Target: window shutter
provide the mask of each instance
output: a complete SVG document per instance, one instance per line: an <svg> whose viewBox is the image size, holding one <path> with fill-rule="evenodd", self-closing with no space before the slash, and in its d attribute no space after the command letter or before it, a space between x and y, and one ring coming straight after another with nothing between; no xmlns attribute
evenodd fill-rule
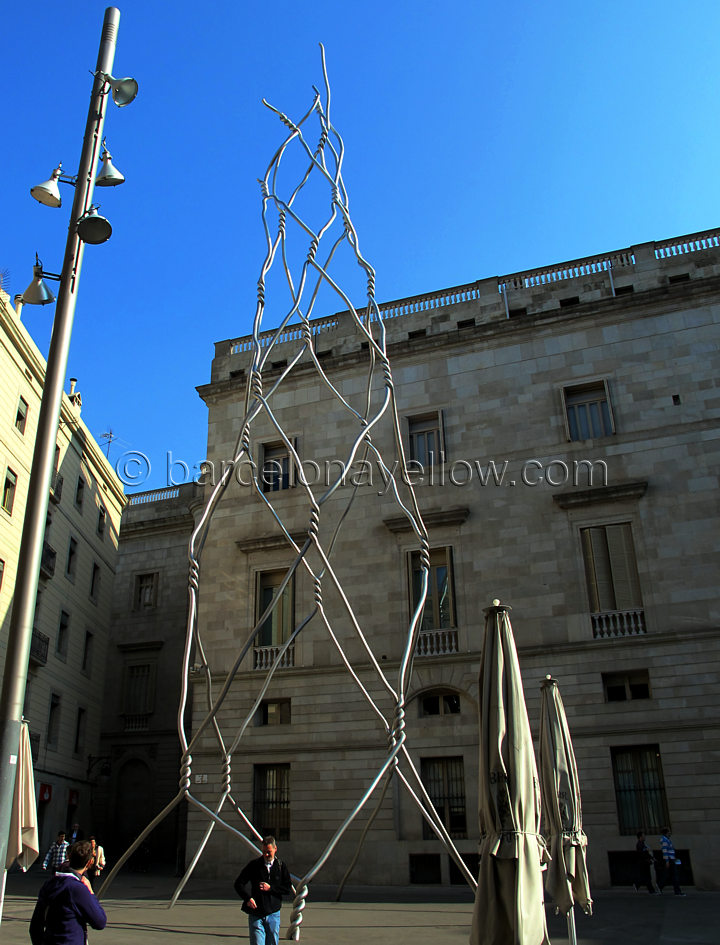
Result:
<svg viewBox="0 0 720 945"><path fill-rule="evenodd" d="M594 527L582 530L582 542L591 611L595 613L616 609L612 574L606 539L606 533L604 527Z"/></svg>
<svg viewBox="0 0 720 945"><path fill-rule="evenodd" d="M639 582L630 523L623 523L606 527L608 549L612 570L612 577L615 599L615 610L627 610L642 606Z"/></svg>

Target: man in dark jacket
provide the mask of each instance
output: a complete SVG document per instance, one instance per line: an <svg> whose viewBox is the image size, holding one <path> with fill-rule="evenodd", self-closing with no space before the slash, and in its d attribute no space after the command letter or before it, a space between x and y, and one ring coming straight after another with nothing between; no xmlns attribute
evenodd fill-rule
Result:
<svg viewBox="0 0 720 945"><path fill-rule="evenodd" d="M234 886L236 892L243 900L242 908L248 915L250 945L278 945L282 896L292 893L291 877L286 864L277 857L277 846L274 836L266 836L261 843L262 856L251 861L245 866L235 881Z"/></svg>
<svg viewBox="0 0 720 945"><path fill-rule="evenodd" d="M78 842L69 848L69 865L64 872L59 871L42 886L30 924L30 937L33 945L86 945L88 925L97 930L104 929L107 920L105 912L92 892L89 882L84 875L93 859L92 848L90 842Z"/></svg>

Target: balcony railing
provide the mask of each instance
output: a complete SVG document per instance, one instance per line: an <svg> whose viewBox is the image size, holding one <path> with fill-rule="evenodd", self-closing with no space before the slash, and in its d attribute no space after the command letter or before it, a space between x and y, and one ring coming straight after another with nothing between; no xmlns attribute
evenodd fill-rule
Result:
<svg viewBox="0 0 720 945"><path fill-rule="evenodd" d="M148 731L149 727L149 723L150 713L138 713L134 714L124 714L124 732L143 731Z"/></svg>
<svg viewBox="0 0 720 945"><path fill-rule="evenodd" d="M63 476L57 470L52 473L50 488L50 497L55 503L59 503L61 499L63 483Z"/></svg>
<svg viewBox="0 0 720 945"><path fill-rule="evenodd" d="M33 629L31 638L30 655L30 660L37 665L45 665L47 662L49 646L49 637L36 629Z"/></svg>
<svg viewBox="0 0 720 945"><path fill-rule="evenodd" d="M617 637L646 634L646 626L643 608L619 611L609 611L597 613L591 615L594 638Z"/></svg>
<svg viewBox="0 0 720 945"><path fill-rule="evenodd" d="M255 647L253 669L264 670L271 668L275 664L278 659L278 655L283 646L280 645L275 646ZM280 658L279 664L279 668L286 668L295 666L294 653L294 644L291 644Z"/></svg>
<svg viewBox="0 0 720 945"><path fill-rule="evenodd" d="M41 575L48 579L53 577L55 570L57 554L54 548L46 541L44 541L43 545L40 570L41 570Z"/></svg>
<svg viewBox="0 0 720 945"><path fill-rule="evenodd" d="M442 656L452 654L458 652L458 638L457 629L453 628L448 628L420 632L416 644L416 655L420 657L423 656Z"/></svg>

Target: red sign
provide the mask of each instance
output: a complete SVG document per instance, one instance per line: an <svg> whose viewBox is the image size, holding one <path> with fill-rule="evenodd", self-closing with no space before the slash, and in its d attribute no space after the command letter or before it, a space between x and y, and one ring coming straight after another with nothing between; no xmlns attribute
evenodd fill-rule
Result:
<svg viewBox="0 0 720 945"><path fill-rule="evenodd" d="M50 802L52 795L52 785L41 783L39 787L39 802Z"/></svg>
<svg viewBox="0 0 720 945"><path fill-rule="evenodd" d="M78 790L70 789L68 795L68 806L74 807L78 805L79 799L79 794Z"/></svg>

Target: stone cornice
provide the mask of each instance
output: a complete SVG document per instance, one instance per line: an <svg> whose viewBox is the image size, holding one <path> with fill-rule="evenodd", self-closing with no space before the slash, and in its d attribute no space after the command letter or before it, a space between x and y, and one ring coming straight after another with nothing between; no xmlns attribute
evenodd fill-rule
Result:
<svg viewBox="0 0 720 945"><path fill-rule="evenodd" d="M250 539L238 539L235 543L237 548L243 553L248 554L255 552L262 551L285 549L289 548L289 543L287 539L284 535L273 535L271 536L261 536ZM307 538L307 532L296 532L290 534L293 541L300 546L304 544Z"/></svg>
<svg viewBox="0 0 720 945"><path fill-rule="evenodd" d="M427 528L433 528L444 526L461 525L466 521L470 513L469 507L463 506L457 506L446 509L421 510L421 517ZM411 521L405 516L396 516L383 519L383 523L388 530L393 533L400 533L412 530Z"/></svg>
<svg viewBox="0 0 720 945"><path fill-rule="evenodd" d="M641 480L596 487L590 489L574 490L553 495L553 500L560 508L568 509L600 503L613 502L625 500L636 500L645 495L648 487L648 480Z"/></svg>

